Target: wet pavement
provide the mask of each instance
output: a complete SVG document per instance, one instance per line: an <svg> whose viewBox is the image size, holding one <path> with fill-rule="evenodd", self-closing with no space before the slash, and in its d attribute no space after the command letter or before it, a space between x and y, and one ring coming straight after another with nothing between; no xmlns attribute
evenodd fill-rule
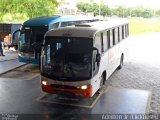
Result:
<svg viewBox="0 0 160 120"><path fill-rule="evenodd" d="M154 115L154 119L158 119L157 116L160 111L160 73L160 66L159 43L160 33L154 33L150 34L135 36L130 37L128 52L125 56L125 60L124 67L120 70L115 71L113 75L106 81L106 85L114 89L112 89L101 97L93 107L94 108L86 108L69 106L57 104L46 102L40 102L36 99L44 94L41 89L40 82L40 76L35 76L32 80L26 81L28 80L14 80L0 77L0 113L4 114L2 117L6 114L10 114L19 115L18 117L23 120L33 119L51 119L64 120L62 119L68 120L73 119L85 120L92 119L99 120L108 118L104 114L111 113L124 113L128 114L135 113L135 110L137 110L137 113L144 113L145 109L149 111L146 113L151 113ZM5 69L1 66L9 66L8 60L4 62L0 62L0 69ZM138 103L128 102L133 104L127 104L128 101L133 101ZM10 64L15 64L17 60L11 62ZM137 91L138 93L133 96L133 94ZM125 93L127 93L128 97L125 97ZM120 112L114 112L115 110ZM142 108L139 106L142 105Z"/></svg>
<svg viewBox="0 0 160 120"><path fill-rule="evenodd" d="M120 88L108 88L111 90L105 92L102 96L97 102L91 109L80 107L76 107L57 104L46 102L41 102L37 101L38 97L44 94L41 90L40 84L39 77L37 77L30 81L23 81L25 80L20 81L10 80L0 78L0 101L1 105L0 109L1 113L6 114L13 114L17 115L18 114L21 118L24 114L29 116L27 117L32 117L37 115L41 115L41 119L47 115L51 117L53 119L64 120L62 119L70 120L72 115L72 118L76 119L77 115L81 117L77 119L82 120L85 118L88 119L91 119L87 117L91 117L91 118L96 120L98 119L102 119L102 115L105 114L134 114L139 113L143 114L146 113L146 108L148 104L149 92L147 91L139 91L129 90ZM140 99L137 101L135 101L135 98ZM139 92L137 93L135 95L135 92ZM94 116L89 116L89 115L93 115ZM34 120L33 117L32 120Z"/></svg>
<svg viewBox="0 0 160 120"><path fill-rule="evenodd" d="M3 61L5 61L14 60L18 58L18 51L4 50L4 55L6 56L0 56L0 62Z"/></svg>
<svg viewBox="0 0 160 120"><path fill-rule="evenodd" d="M16 51L4 50L4 52L5 56L0 56L0 75L10 70L18 67L22 65L24 65L24 63L21 63L19 62L17 56L18 58L18 52Z"/></svg>
<svg viewBox="0 0 160 120"><path fill-rule="evenodd" d="M9 60L0 62L0 75L6 72L11 70L12 69L16 68L25 64L26 63L21 63L17 60L19 59L15 59L13 60Z"/></svg>

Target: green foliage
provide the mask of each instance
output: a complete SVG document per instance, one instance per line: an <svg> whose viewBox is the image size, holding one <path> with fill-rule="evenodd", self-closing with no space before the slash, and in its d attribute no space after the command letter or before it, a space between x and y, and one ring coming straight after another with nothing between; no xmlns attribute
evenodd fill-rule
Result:
<svg viewBox="0 0 160 120"><path fill-rule="evenodd" d="M103 17L108 16L112 15L111 14L111 11L109 7L103 3L101 3L100 6L100 12Z"/></svg>
<svg viewBox="0 0 160 120"><path fill-rule="evenodd" d="M119 17L123 17L124 13L124 9L123 6L117 6L113 9L112 10L112 15L115 15Z"/></svg>
<svg viewBox="0 0 160 120"><path fill-rule="evenodd" d="M3 18L3 15L7 13L10 13L12 10L13 5L12 7L13 1L11 0L0 0L0 20L4 19Z"/></svg>
<svg viewBox="0 0 160 120"><path fill-rule="evenodd" d="M26 15L30 18L41 16L44 16L51 15L55 13L56 5L57 7L58 3L56 0L24 0L26 1L18 0L14 0L16 4L15 9L18 13L23 13L28 14Z"/></svg>
<svg viewBox="0 0 160 120"><path fill-rule="evenodd" d="M140 17L149 18L153 17L154 13L154 11L150 9L146 8L141 7L143 6L139 6L131 9L132 17Z"/></svg>
<svg viewBox="0 0 160 120"><path fill-rule="evenodd" d="M100 6L98 5L98 4L93 2L89 3L86 3L81 2L77 3L77 8L81 10L81 11L87 13L85 12L92 13L95 15L99 15L99 6L100 8L100 11L101 15L105 17L106 16L110 16L111 11L110 11L109 7L102 2L101 2Z"/></svg>
<svg viewBox="0 0 160 120"><path fill-rule="evenodd" d="M17 15L15 14L19 13L23 15L25 14L28 18L31 18L40 16L44 16L53 15L55 13L56 9L56 7L60 4L56 1L58 0L0 0L0 11L1 21L3 17L6 13L9 13L13 15Z"/></svg>
<svg viewBox="0 0 160 120"><path fill-rule="evenodd" d="M149 18L154 17L155 14L156 16L160 17L160 10L155 11L151 9L147 8L142 7L144 6L139 6L135 7L127 8L123 6L116 6L113 8L112 9L110 8L106 5L105 5L103 1L101 0L100 7L100 11L101 15L105 17L106 16L111 16L126 17L130 16L131 17L138 17ZM85 12L94 13L94 15L99 15L99 5L96 3L92 3L94 2L86 3L81 2L77 3L77 8L81 10L81 11L87 13Z"/></svg>
<svg viewBox="0 0 160 120"><path fill-rule="evenodd" d="M158 11L154 11L156 16L159 17L160 17L160 9L156 10Z"/></svg>

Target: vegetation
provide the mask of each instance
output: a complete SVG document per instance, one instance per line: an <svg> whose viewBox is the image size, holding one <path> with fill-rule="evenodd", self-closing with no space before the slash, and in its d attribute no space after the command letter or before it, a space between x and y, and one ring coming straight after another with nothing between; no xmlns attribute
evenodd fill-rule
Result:
<svg viewBox="0 0 160 120"><path fill-rule="evenodd" d="M77 8L83 12L88 13L92 13L96 16L97 15L99 15L99 5L95 3L91 2L92 3L86 3L81 2L77 3ZM106 16L111 14L111 12L108 6L106 5L102 2L100 4L101 15L105 17Z"/></svg>
<svg viewBox="0 0 160 120"><path fill-rule="evenodd" d="M58 4L57 0L0 0L0 21L4 21L4 16L8 15L6 14L10 15L10 20L16 19L17 17L24 18L22 17L26 18L24 17L31 18L41 16L53 15L54 14L59 3Z"/></svg>
<svg viewBox="0 0 160 120"><path fill-rule="evenodd" d="M160 20L156 19L151 19L137 18L132 18L128 21L130 22L129 26L130 30L130 35L139 34L150 32L160 32Z"/></svg>
<svg viewBox="0 0 160 120"><path fill-rule="evenodd" d="M152 19L160 17L160 8L159 10L155 10L147 8L140 6L129 8L127 8L123 6L115 6L114 8L110 8L109 6L104 4L103 0L101 0L101 1L100 5L97 4L92 1L89 3L85 3L81 2L77 3L77 8L83 12L87 13L91 13L95 15L95 16L100 14L104 17L109 17L114 16L121 17L125 17L129 18L130 24L130 34L138 34L146 32L155 32L160 31L160 20L156 19ZM61 3L57 2L57 1L61 1L59 0L0 0L0 21L7 22L14 22L19 21L17 22L22 22L27 19L33 18L34 17L51 15L55 14L57 6ZM100 11L99 12L99 8L100 6Z"/></svg>
<svg viewBox="0 0 160 120"><path fill-rule="evenodd" d="M124 6L116 6L113 8L109 8L107 4L106 6L102 1L98 6L98 4L93 2L89 3L86 3L81 2L77 3L77 8L83 12L92 13L95 15L99 15L99 8L100 6L100 14L104 16L105 18L105 16L109 16L110 18L110 16L125 17L140 17L147 18L156 17L160 17L160 10L154 10L149 8L145 8L142 6L132 7L128 8Z"/></svg>
<svg viewBox="0 0 160 120"><path fill-rule="evenodd" d="M130 33L131 35L135 34L139 34L149 32L160 32L160 19L159 21L160 13L160 8L159 10L155 10L147 8L142 7L144 6L139 6L135 7L127 8L123 6L115 6L114 8L110 8L102 2L101 1L100 6L97 4L92 2L90 3L86 3L80 2L78 3L77 4L77 8L81 10L82 12L89 13L87 12L92 13L96 16L97 15L99 15L99 6L100 8L100 14L104 16L105 17L110 17L115 16L120 17L129 18L130 26Z"/></svg>

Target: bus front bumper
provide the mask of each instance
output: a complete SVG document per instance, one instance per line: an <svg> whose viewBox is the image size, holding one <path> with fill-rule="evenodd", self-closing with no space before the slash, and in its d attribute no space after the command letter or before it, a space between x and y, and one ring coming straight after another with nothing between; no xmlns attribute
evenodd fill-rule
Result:
<svg viewBox="0 0 160 120"><path fill-rule="evenodd" d="M43 85L42 83L42 90L45 92L53 94L59 94L68 95L72 95L83 98L88 98L92 97L92 86L91 85L86 88L88 89L70 89L62 88L64 89L60 88L56 88L49 85Z"/></svg>

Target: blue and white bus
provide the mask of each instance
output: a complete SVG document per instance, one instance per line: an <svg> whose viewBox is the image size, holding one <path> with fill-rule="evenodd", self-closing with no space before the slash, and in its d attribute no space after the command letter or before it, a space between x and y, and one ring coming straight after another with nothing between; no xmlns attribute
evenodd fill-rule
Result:
<svg viewBox="0 0 160 120"><path fill-rule="evenodd" d="M89 22L97 21L99 19L95 18L82 17L72 16L52 16L48 17L39 17L35 18L25 21L20 29L13 34L13 40L14 38L14 34L17 32L19 32L19 53L18 57L20 62L31 63L35 64L39 64L39 59L41 46L44 39L44 35L48 30L55 29L61 27L70 26L79 24Z"/></svg>

